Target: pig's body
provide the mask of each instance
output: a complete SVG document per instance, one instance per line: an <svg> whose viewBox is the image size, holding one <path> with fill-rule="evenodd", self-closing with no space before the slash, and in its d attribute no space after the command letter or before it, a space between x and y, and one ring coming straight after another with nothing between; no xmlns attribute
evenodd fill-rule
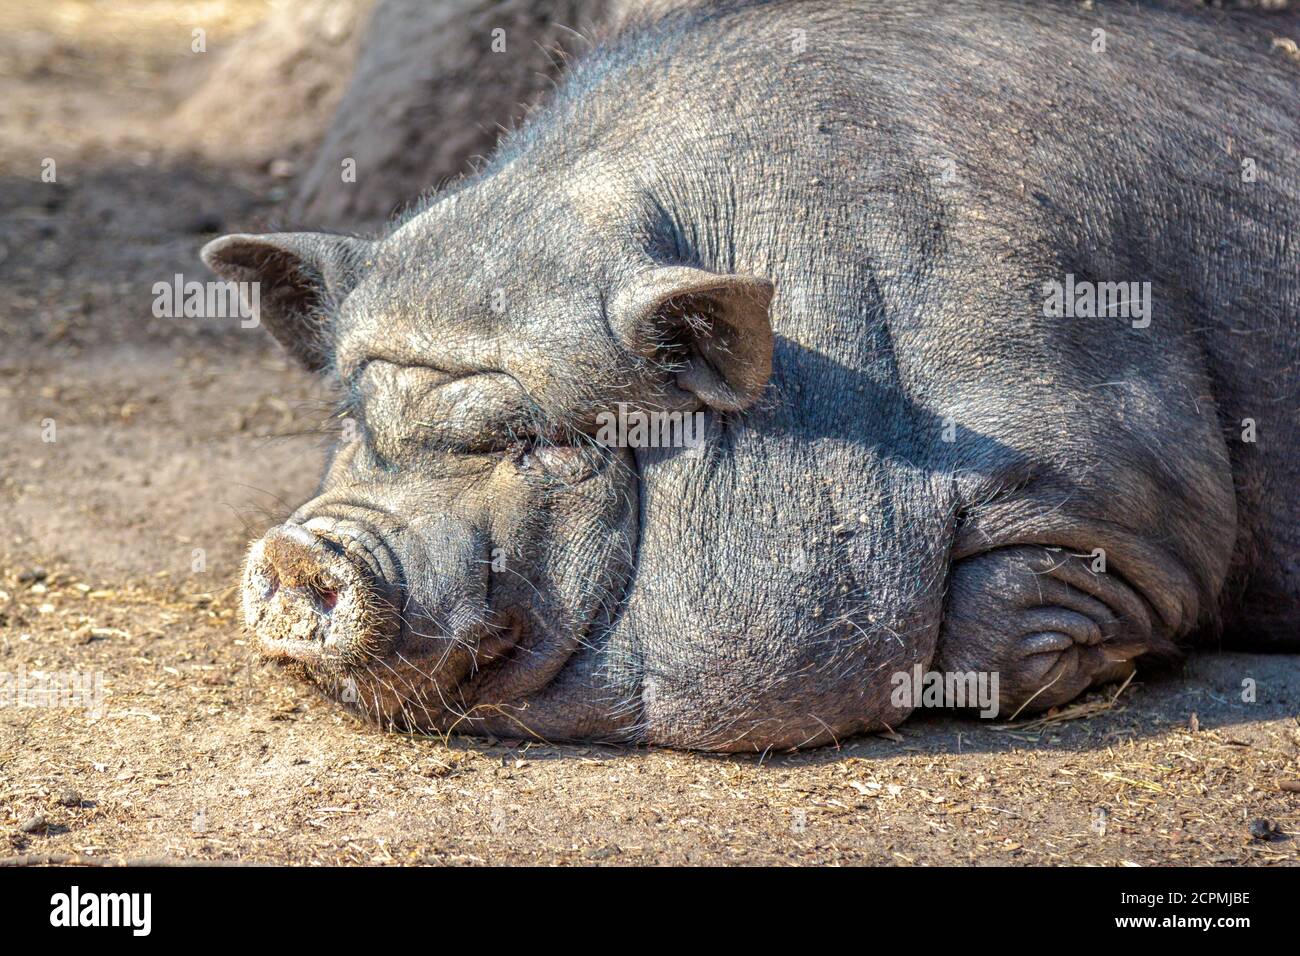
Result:
<svg viewBox="0 0 1300 956"><path fill-rule="evenodd" d="M601 512L584 533L573 519L509 551L532 598L487 581L476 600L488 622L514 599L531 607L505 650L470 650L454 682L432 666L396 666L424 713L374 692L374 711L422 726L725 749L814 744L902 721L916 702L898 700L896 675L922 668L998 675L1003 713L1052 706L1200 635L1294 646L1300 603L1296 334L1300 303L1299 69L1241 21L1158 8L1081 11L1073 4L742 3L676 14L630 31L577 67L553 104L507 142L490 166L376 242L350 246L328 345L314 359L354 387L380 461L331 477L292 522L354 517L357 493L403 519L375 529L407 567L404 603L436 616L438 587L413 587L409 565L461 566L408 543L410 515L441 496L425 458L488 459L521 433L588 434L592 412L619 403L707 412L705 450L626 449L594 479L526 501L515 527L538 528L541 515ZM746 322L717 305L725 349L689 346L669 398L627 369L623 313L633 279L665 264L770 281L771 372L761 393L739 397L726 389L763 364L743 349ZM1083 289L1090 282L1123 282L1120 316L1052 315L1043 302L1051 283ZM233 275L259 258L227 251L209 257ZM416 387L384 366L439 368ZM302 258L341 256L302 246ZM398 646L415 653L409 624Z"/></svg>

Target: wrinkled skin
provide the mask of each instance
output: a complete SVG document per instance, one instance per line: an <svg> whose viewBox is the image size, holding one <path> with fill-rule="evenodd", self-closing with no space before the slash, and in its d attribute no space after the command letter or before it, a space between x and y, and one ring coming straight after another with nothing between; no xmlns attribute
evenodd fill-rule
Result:
<svg viewBox="0 0 1300 956"><path fill-rule="evenodd" d="M577 66L551 106L505 142L492 163L373 240L308 234L224 237L205 248L205 260L222 276L262 282L262 321L305 364L337 379L361 434L338 450L317 496L249 552L244 609L268 656L288 661L383 722L420 728L733 750L812 745L901 722L911 709L891 699L891 675L913 667L998 672L1002 715L1043 710L1204 636L1292 647L1300 610L1295 509L1298 279L1297 72L1249 22L1156 8L1081 11L1071 4L768 4L672 15L629 31ZM705 449L598 449L591 438L597 413L617 406L707 413ZM1151 283L1151 323L1044 315L1043 284L1063 277ZM1110 53L1088 52L1097 26L1109 31ZM1259 442L1241 441L1244 418L1257 422ZM1244 155L1265 174L1242 181Z"/></svg>

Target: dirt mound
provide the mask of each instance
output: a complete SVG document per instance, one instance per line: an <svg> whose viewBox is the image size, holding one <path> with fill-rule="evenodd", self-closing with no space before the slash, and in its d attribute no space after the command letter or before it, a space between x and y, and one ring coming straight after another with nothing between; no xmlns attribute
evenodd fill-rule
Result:
<svg viewBox="0 0 1300 956"><path fill-rule="evenodd" d="M374 0L299 0L275 7L265 21L237 37L210 37L208 57L179 67L168 79L168 86L185 85L197 71L197 86L165 123L164 138L210 161L224 163L269 164L278 160L304 167L314 154L336 110L357 53Z"/></svg>
<svg viewBox="0 0 1300 956"><path fill-rule="evenodd" d="M517 124L553 87L567 57L585 47L584 36L618 16L624 4L602 0L505 0L463 0L435 5L413 0L383 0L376 9L352 79L322 146L302 180L292 210L292 220L318 228L351 229L379 222L417 195L467 171L475 158L489 155L501 133ZM344 173L349 160L355 170L355 181L348 181Z"/></svg>
<svg viewBox="0 0 1300 956"><path fill-rule="evenodd" d="M626 0L386 0L313 0L278 8L266 22L224 48L168 123L168 136L211 161L259 164L295 182L285 225L346 231L372 227L425 191L470 170L475 159L489 155L502 132L518 124L553 88L568 58L585 49L592 34L610 32L630 14L653 5ZM677 0L655 0L654 7L666 7Z"/></svg>

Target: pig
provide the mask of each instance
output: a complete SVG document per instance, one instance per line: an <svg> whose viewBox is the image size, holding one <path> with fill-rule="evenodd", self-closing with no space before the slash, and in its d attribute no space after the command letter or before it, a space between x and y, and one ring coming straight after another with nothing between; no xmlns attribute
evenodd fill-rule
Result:
<svg viewBox="0 0 1300 956"><path fill-rule="evenodd" d="M1002 719L1042 711L1204 642L1296 649L1300 604L1296 331L1300 283L1300 70L1252 19L1180 6L909 2L750 2L673 9L628 26L575 64L547 106L504 139L486 167L422 201L376 236L299 233L224 236L203 248L203 260L224 279L259 283L262 324L301 364L335 382L354 434L335 448L317 494L250 548L243 577L244 614L263 651L385 726L412 730L738 751L816 746L899 724L918 706L974 707L950 693L917 700L922 673L983 680ZM697 416L695 443L596 440L611 415Z"/></svg>

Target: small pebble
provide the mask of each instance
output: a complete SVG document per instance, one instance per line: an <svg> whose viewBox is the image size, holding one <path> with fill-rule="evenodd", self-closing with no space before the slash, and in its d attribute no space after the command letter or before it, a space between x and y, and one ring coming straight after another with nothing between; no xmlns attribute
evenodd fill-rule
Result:
<svg viewBox="0 0 1300 956"><path fill-rule="evenodd" d="M1258 818L1250 822L1249 831L1251 838L1260 841L1267 841L1277 839L1282 835L1276 824L1269 820L1262 818Z"/></svg>
<svg viewBox="0 0 1300 956"><path fill-rule="evenodd" d="M38 813L20 825L19 830L24 833L30 834L41 833L46 830L48 823L44 815Z"/></svg>

